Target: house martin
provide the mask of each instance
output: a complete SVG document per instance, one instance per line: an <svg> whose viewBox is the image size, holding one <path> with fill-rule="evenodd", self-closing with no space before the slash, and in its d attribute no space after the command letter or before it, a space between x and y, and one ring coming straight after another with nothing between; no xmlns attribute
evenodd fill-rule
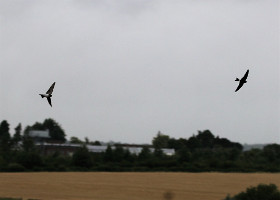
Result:
<svg viewBox="0 0 280 200"><path fill-rule="evenodd" d="M249 72L249 70L247 70L244 76L240 79L236 78L235 82L236 81L239 81L239 84L236 90L234 91L237 92L243 85L243 84L247 82L246 80L248 76Z"/></svg>
<svg viewBox="0 0 280 200"><path fill-rule="evenodd" d="M39 94L42 98L46 97L51 107L52 107L52 102L51 101L52 93L55 85L55 81L51 86L46 93L47 94Z"/></svg>

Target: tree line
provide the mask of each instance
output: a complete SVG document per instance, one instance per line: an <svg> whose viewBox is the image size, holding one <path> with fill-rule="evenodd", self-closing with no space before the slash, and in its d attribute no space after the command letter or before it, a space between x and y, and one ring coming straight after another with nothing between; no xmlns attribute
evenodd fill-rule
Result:
<svg viewBox="0 0 280 200"><path fill-rule="evenodd" d="M62 155L59 151L55 152L50 155L44 155L28 135L29 130L42 130L49 129L51 140L62 143L66 141L66 135L59 123L52 119L46 119L43 123L36 122L33 126L28 126L23 130L21 124L15 127L13 135L10 131L9 123L4 119L0 125L0 171L172 171L195 172L215 171L226 172L255 172L259 171L266 172L280 172L280 145L276 144L271 144L266 146L262 149L254 149L244 152L241 144L213 135L210 130L199 131L197 134L187 138L182 138L176 139L164 134L158 132L149 145L143 146L142 151L137 155L124 148L125 144L115 144L114 148L108 144L106 151L101 153L94 153L89 151L86 146L88 144L101 145L99 141L92 142L87 138L83 141L76 137L71 137L70 142L81 144L81 148L77 149L72 156L68 156ZM171 148L175 149L175 154L170 156L163 153L162 148ZM153 153L150 149L151 145L154 149Z"/></svg>
<svg viewBox="0 0 280 200"><path fill-rule="evenodd" d="M280 192L276 185L274 184L259 184L258 186L250 187L246 189L247 190L239 193L240 194L234 195L232 198L229 194L224 200L280 200Z"/></svg>

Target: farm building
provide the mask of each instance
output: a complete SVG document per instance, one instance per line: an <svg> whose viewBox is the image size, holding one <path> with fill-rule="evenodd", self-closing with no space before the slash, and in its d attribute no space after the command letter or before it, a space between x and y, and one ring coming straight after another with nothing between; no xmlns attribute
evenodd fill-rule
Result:
<svg viewBox="0 0 280 200"><path fill-rule="evenodd" d="M41 142L48 141L50 138L49 130L48 129L46 130L31 130L28 132L28 136L32 138L34 142Z"/></svg>
<svg viewBox="0 0 280 200"><path fill-rule="evenodd" d="M56 152L58 152L64 155L68 155L72 156L75 151L83 146L82 144L75 144L65 143L61 144L53 143L36 143L36 146L40 149L42 153L47 155L52 154ZM86 146L90 152L97 153L101 153L105 152L108 147L107 145L86 145ZM140 147L139 145L135 147L131 146L124 146L121 148L126 149L132 154L136 154L137 155L142 151L143 147ZM161 149L165 155L169 155L170 156L175 154L175 150L174 149L170 149L164 148L162 149ZM154 152L155 149L150 147L149 148L151 152ZM116 146L115 146L110 147L115 150Z"/></svg>

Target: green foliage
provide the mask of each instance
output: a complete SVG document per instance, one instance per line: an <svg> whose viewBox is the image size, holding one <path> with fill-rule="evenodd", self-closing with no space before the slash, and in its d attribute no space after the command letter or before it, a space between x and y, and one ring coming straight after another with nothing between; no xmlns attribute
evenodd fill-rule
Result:
<svg viewBox="0 0 280 200"><path fill-rule="evenodd" d="M3 120L0 125L0 151L4 152L2 153L7 153L10 149L10 148L11 140L10 142L11 137L9 131L9 125L7 121L5 120Z"/></svg>
<svg viewBox="0 0 280 200"><path fill-rule="evenodd" d="M47 119L43 122L43 126L50 131L50 137L54 140L65 142L66 140L65 136L66 136L64 131L58 123L54 120L50 118L48 119Z"/></svg>
<svg viewBox="0 0 280 200"><path fill-rule="evenodd" d="M0 123L0 171L56 171L69 171L82 170L86 171L90 170L95 171L179 171L194 172L211 171L234 172L254 172L258 171L269 172L280 172L280 145L276 144L268 145L262 149L254 149L247 151L242 151L242 146L238 143L232 142L225 138L215 137L210 130L201 131L189 138L172 138L159 132L153 139L154 150L152 153L149 145L143 147L139 155L130 153L126 148L127 144L123 145L108 146L105 152L101 153L92 153L84 146L75 151L72 157L57 152L46 155L43 153L51 153L44 150L44 147L36 146L27 133L34 128L42 130L48 129L53 132L57 132L51 136L57 139L56 141L62 142L65 136L64 132L58 123L51 119L47 119L42 123L36 122L34 125L25 127L23 137L21 123L15 129L15 133L11 139L10 134L9 123L5 120ZM99 141L92 142L87 138L83 141L76 137L71 137L70 142L76 144L88 144L101 145ZM168 156L163 153L162 148L175 148L175 155ZM60 135L58 138L55 134Z"/></svg>
<svg viewBox="0 0 280 200"><path fill-rule="evenodd" d="M73 144L83 144L83 140L82 142L79 138L75 137L71 137L70 139L70 143Z"/></svg>
<svg viewBox="0 0 280 200"><path fill-rule="evenodd" d="M89 142L89 144L94 145L101 146L101 142L99 141L95 141L93 142Z"/></svg>
<svg viewBox="0 0 280 200"><path fill-rule="evenodd" d="M9 133L9 125L7 121L5 120L3 120L0 125L0 137L1 137L6 134Z"/></svg>
<svg viewBox="0 0 280 200"><path fill-rule="evenodd" d="M147 160L151 158L151 152L149 148L145 146L146 147L143 147L138 157L139 160L144 161L142 160Z"/></svg>
<svg viewBox="0 0 280 200"><path fill-rule="evenodd" d="M26 170L30 171L41 168L43 166L43 162L42 157L39 153L35 152L20 152L17 157L17 163L18 163L23 166Z"/></svg>
<svg viewBox="0 0 280 200"><path fill-rule="evenodd" d="M119 162L123 161L125 152L123 148L120 146L116 146L115 150L113 152L113 159L115 162Z"/></svg>
<svg viewBox="0 0 280 200"><path fill-rule="evenodd" d="M7 164L7 161L2 157L4 156L0 155L0 169L2 172L5 168Z"/></svg>
<svg viewBox="0 0 280 200"><path fill-rule="evenodd" d="M254 187L246 188L248 189L244 192L242 192L232 197L230 197L229 195L224 199L227 200L280 200L280 191L278 190L276 185L274 184L264 185L266 184L261 184L256 187Z"/></svg>
<svg viewBox="0 0 280 200"><path fill-rule="evenodd" d="M83 147L78 149L73 155L72 160L73 164L75 167L84 168L88 168L92 167L93 162L92 161L90 153L86 147L87 146L83 146Z"/></svg>
<svg viewBox="0 0 280 200"><path fill-rule="evenodd" d="M23 136L22 143L22 149L26 152L30 152L35 150L35 146L34 142L29 136L25 136L24 138Z"/></svg>
<svg viewBox="0 0 280 200"><path fill-rule="evenodd" d="M199 145L203 148L212 148L214 147L215 139L214 135L208 130L204 130L206 131L199 131L197 136L196 137L199 142Z"/></svg>
<svg viewBox="0 0 280 200"><path fill-rule="evenodd" d="M37 130L45 130L46 128L42 123L38 122L36 122L36 123L32 125L32 129Z"/></svg>
<svg viewBox="0 0 280 200"><path fill-rule="evenodd" d="M12 141L14 145L18 145L18 144L22 139L22 134L21 136L22 127L20 122L17 127L15 129L15 133L13 137Z"/></svg>
<svg viewBox="0 0 280 200"><path fill-rule="evenodd" d="M191 153L187 147L184 147L176 151L176 154L178 158L178 161L182 163L185 162L189 162L191 158Z"/></svg>
<svg viewBox="0 0 280 200"><path fill-rule="evenodd" d="M23 132L23 136L26 137L24 136L28 136L29 131L32 130L32 127L28 125L29 126L26 126Z"/></svg>
<svg viewBox="0 0 280 200"><path fill-rule="evenodd" d="M110 162L114 160L113 150L112 149L110 145L109 145L106 150L104 156L104 161L106 162Z"/></svg>
<svg viewBox="0 0 280 200"><path fill-rule="evenodd" d="M216 149L217 148L232 148L237 149L241 151L242 150L242 146L241 144L232 142L225 138L214 137L214 135L208 130L204 130L206 131L200 131L199 130L198 135L194 135L191 137L186 141L186 145L189 149L194 150L198 148Z"/></svg>
<svg viewBox="0 0 280 200"><path fill-rule="evenodd" d="M167 148L168 146L169 137L170 136L166 135L163 134L159 131L156 137L154 137L152 142L153 146L157 149L163 148Z"/></svg>
<svg viewBox="0 0 280 200"><path fill-rule="evenodd" d="M268 145L264 147L263 151L264 155L268 160L270 162L274 162L280 164L280 145L274 144L270 144L272 145Z"/></svg>
<svg viewBox="0 0 280 200"><path fill-rule="evenodd" d="M71 166L73 157L60 155L58 152L56 152L52 154L44 157L44 161L43 162L47 171L67 171L70 166Z"/></svg>
<svg viewBox="0 0 280 200"><path fill-rule="evenodd" d="M177 140L173 138L170 138L168 142L168 148L172 148L176 150L176 151L183 148L187 147L188 140L183 138L180 138Z"/></svg>
<svg viewBox="0 0 280 200"><path fill-rule="evenodd" d="M5 169L5 171L12 172L22 172L26 170L25 167L18 163L10 163L10 165L9 163Z"/></svg>
<svg viewBox="0 0 280 200"><path fill-rule="evenodd" d="M163 151L159 148L155 148L154 152L153 153L154 157L160 159L162 159L164 156Z"/></svg>
<svg viewBox="0 0 280 200"><path fill-rule="evenodd" d="M43 123L37 122L31 126L27 126L24 131L24 135L28 135L28 132L31 130L49 130L49 132L51 139L56 141L65 142L66 140L66 136L64 131L60 125L53 119L49 118L50 119L45 119Z"/></svg>

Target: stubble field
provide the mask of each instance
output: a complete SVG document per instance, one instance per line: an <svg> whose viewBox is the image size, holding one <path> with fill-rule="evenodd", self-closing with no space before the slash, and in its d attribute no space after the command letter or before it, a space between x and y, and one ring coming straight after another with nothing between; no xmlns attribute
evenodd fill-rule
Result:
<svg viewBox="0 0 280 200"><path fill-rule="evenodd" d="M90 172L82 173L78 172L56 173L49 173L0 173L0 197L20 197L26 199L55 200L203 200L221 200L225 198L227 194L235 194L245 190L248 186L255 186L261 183L269 184L273 183L280 187L280 174L262 173L242 174L244 173L112 173Z"/></svg>

